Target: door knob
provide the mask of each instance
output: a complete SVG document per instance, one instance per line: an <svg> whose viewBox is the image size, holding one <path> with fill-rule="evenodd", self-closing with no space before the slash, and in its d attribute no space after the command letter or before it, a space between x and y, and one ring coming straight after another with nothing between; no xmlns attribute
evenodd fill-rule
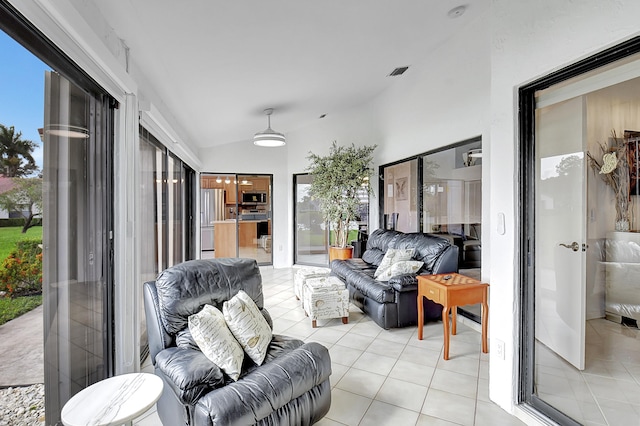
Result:
<svg viewBox="0 0 640 426"><path fill-rule="evenodd" d="M560 246L571 249L574 252L579 250L580 248L579 244L577 242L573 242L571 245L560 243L559 246Z"/></svg>

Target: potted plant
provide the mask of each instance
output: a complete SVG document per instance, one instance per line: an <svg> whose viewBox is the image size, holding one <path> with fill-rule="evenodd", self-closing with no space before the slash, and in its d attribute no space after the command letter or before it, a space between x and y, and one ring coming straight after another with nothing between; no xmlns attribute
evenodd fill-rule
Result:
<svg viewBox="0 0 640 426"><path fill-rule="evenodd" d="M353 144L349 146L340 146L334 141L327 156L321 156L311 152L307 158L311 162L307 169L313 177L309 191L309 195L318 202L323 217L330 225L335 238L330 243L330 261L337 258L351 258L352 246L347 246L350 223L357 219L361 197L370 195L372 191L369 181L372 174L373 152L378 145L357 147Z"/></svg>

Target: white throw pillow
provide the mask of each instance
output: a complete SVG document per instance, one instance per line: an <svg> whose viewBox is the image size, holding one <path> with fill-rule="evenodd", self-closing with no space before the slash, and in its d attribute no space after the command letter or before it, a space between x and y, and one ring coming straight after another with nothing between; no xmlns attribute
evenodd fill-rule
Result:
<svg viewBox="0 0 640 426"><path fill-rule="evenodd" d="M222 312L213 306L209 305L205 305L199 313L191 315L188 319L189 329L193 338L203 353L213 362L217 365L230 377L236 382L239 377L244 357L244 351L227 326Z"/></svg>
<svg viewBox="0 0 640 426"><path fill-rule="evenodd" d="M228 327L249 357L258 365L262 364L266 355L268 348L272 338L272 332L268 323L251 297L241 290L233 298L223 303L223 315Z"/></svg>
<svg viewBox="0 0 640 426"><path fill-rule="evenodd" d="M402 274L411 273L417 273L423 265L423 261L401 261L393 264L379 275L377 279L381 281L388 281L391 277Z"/></svg>
<svg viewBox="0 0 640 426"><path fill-rule="evenodd" d="M409 248L407 249L388 249L383 258L383 259L374 274L374 278L378 279L378 276L391 267L392 264L402 261L406 261L411 260L414 253L414 248Z"/></svg>

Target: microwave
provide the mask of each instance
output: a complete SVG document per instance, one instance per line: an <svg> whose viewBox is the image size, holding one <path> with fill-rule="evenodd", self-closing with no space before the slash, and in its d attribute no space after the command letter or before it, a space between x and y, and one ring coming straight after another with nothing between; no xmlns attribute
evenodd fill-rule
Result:
<svg viewBox="0 0 640 426"><path fill-rule="evenodd" d="M242 195L242 203L247 204L267 204L267 194L264 192L244 192Z"/></svg>

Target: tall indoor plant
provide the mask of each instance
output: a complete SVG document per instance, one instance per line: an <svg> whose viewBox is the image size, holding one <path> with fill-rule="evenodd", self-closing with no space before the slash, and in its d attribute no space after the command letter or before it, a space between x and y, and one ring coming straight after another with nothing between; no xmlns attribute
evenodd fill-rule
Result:
<svg viewBox="0 0 640 426"><path fill-rule="evenodd" d="M308 157L310 164L307 169L313 177L309 192L311 197L318 201L321 213L335 232L335 238L332 245L339 248L346 248L350 223L357 219L361 196L371 194L370 178L373 172L373 152L378 145L357 147L353 144L349 146L340 146L334 141L327 156L321 156L310 152Z"/></svg>

